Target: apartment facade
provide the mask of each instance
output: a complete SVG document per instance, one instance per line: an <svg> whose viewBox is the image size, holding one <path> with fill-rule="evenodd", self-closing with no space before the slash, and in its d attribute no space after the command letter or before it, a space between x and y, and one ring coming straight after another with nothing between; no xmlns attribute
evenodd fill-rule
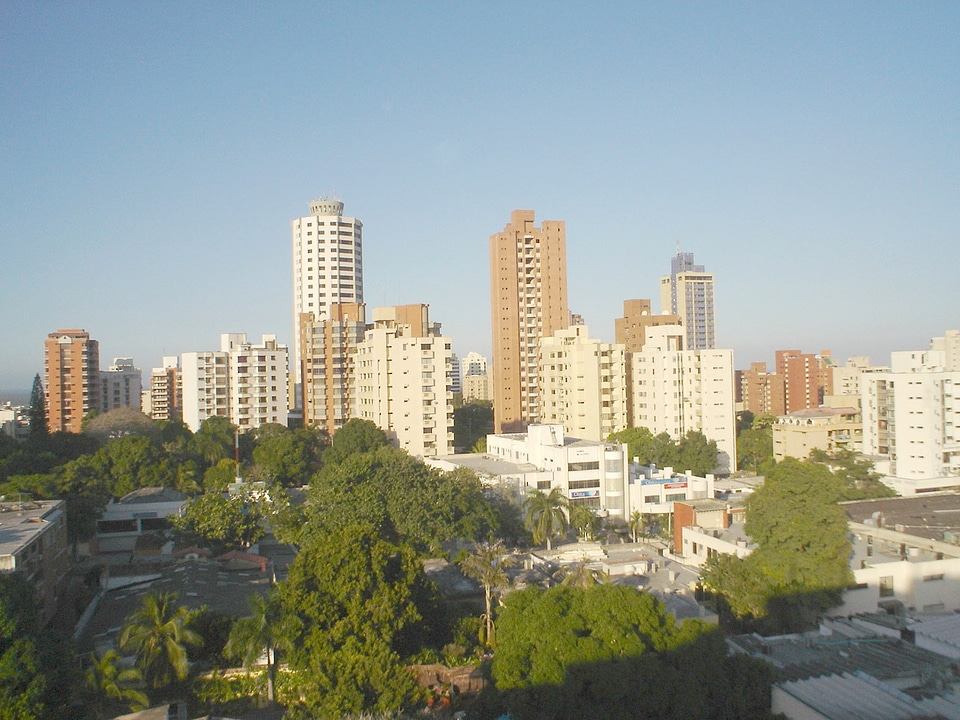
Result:
<svg viewBox="0 0 960 720"><path fill-rule="evenodd" d="M784 379L782 375L767 372L767 366L765 362L752 362L749 370L735 372L735 386L738 391L737 403L740 409L752 412L755 416L763 414L781 415L786 413L786 392Z"/></svg>
<svg viewBox="0 0 960 720"><path fill-rule="evenodd" d="M538 364L540 417L543 424L560 424L567 435L593 441L602 441L611 434L627 428L627 401L625 349L623 345L606 343L590 338L587 325L574 325L541 339Z"/></svg>
<svg viewBox="0 0 960 720"><path fill-rule="evenodd" d="M922 489L960 485L960 378L960 332L948 331L944 337L934 338L926 351L892 352L890 370L863 374L860 379L863 420L863 453L890 458L889 475L904 482L894 482L901 494Z"/></svg>
<svg viewBox="0 0 960 720"><path fill-rule="evenodd" d="M298 364L303 370L301 386L304 424L321 427L331 436L353 416L354 408L353 383L357 350L364 339L366 328L365 306L361 303L332 303L325 318L320 319L313 313L303 313L300 317L301 356Z"/></svg>
<svg viewBox="0 0 960 720"><path fill-rule="evenodd" d="M515 210L504 230L491 236L489 240L490 249L493 352L494 427L496 432L518 432L539 418L538 393L538 352L540 339L568 326L570 319L567 297L565 223L561 221L543 221L539 228L534 223L534 211Z"/></svg>
<svg viewBox="0 0 960 720"><path fill-rule="evenodd" d="M184 423L195 433L203 422L212 415L228 418L243 433L267 423L287 424L288 347L277 342L275 335L264 335L260 344L247 343L246 333L228 333L221 335L221 350L215 351L183 353L181 357L182 389L182 415Z"/></svg>
<svg viewBox="0 0 960 720"><path fill-rule="evenodd" d="M714 275L704 270L704 266L695 264L693 253L678 252L671 260L671 274L661 278L661 310L679 317L685 331L684 347L689 350L711 349L716 347L714 296Z"/></svg>
<svg viewBox="0 0 960 720"><path fill-rule="evenodd" d="M731 350L682 350L686 329L676 326L650 328L643 350L632 355L633 369L633 384L630 389L635 427L647 427L654 434L665 432L677 441L690 431L700 431L708 440L716 441L718 450L718 472L729 472L736 465L736 429L733 382L733 354Z"/></svg>
<svg viewBox="0 0 960 720"><path fill-rule="evenodd" d="M180 370L180 360L178 356L163 356L162 361L162 367L151 369L149 396L149 415L152 419L160 421L179 419L182 415L182 376Z"/></svg>
<svg viewBox="0 0 960 720"><path fill-rule="evenodd" d="M772 429L774 459L779 462L789 457L805 460L814 449L832 453L841 450L859 452L862 446L862 423L859 407L822 407L805 409L779 416Z"/></svg>
<svg viewBox="0 0 960 720"><path fill-rule="evenodd" d="M487 358L479 353L471 351L460 362L460 367L462 382L462 396L465 403L471 401L492 401L492 395L491 380L488 365Z"/></svg>
<svg viewBox="0 0 960 720"><path fill-rule="evenodd" d="M823 402L824 397L832 394L832 364L829 350L822 351L820 355L803 353L799 350L792 349L775 351L776 365L776 373L784 378L785 412L790 413L803 409L819 407Z"/></svg>
<svg viewBox="0 0 960 720"><path fill-rule="evenodd" d="M393 444L411 455L425 458L452 454L454 450L453 411L453 394L450 381L453 371L450 339L441 335L439 324L430 324L427 304L374 308L371 327L366 330L363 341L358 344L355 365L353 393L355 398L354 417L372 421L383 430Z"/></svg>
<svg viewBox="0 0 960 720"><path fill-rule="evenodd" d="M140 369L135 366L132 358L114 358L113 363L108 369L100 371L101 388L100 393L100 412L104 413L121 408L130 407L141 410L142 374Z"/></svg>
<svg viewBox="0 0 960 720"><path fill-rule="evenodd" d="M301 314L311 313L317 322L329 318L330 306L335 303L349 303L358 304L363 302L362 223L359 219L343 215L344 203L336 199L320 198L310 203L310 215L291 220L294 302L294 358L299 360L302 356L300 345ZM300 384L303 370L298 361L294 369L294 382Z"/></svg>
<svg viewBox="0 0 960 720"><path fill-rule="evenodd" d="M100 409L100 392L99 345L84 329L62 329L48 335L44 345L44 387L47 425L50 432L62 431L80 433L84 416L90 411Z"/></svg>

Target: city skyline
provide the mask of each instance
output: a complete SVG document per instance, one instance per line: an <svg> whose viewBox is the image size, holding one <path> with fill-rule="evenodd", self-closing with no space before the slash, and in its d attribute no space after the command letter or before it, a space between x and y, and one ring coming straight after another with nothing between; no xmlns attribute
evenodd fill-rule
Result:
<svg viewBox="0 0 960 720"><path fill-rule="evenodd" d="M169 355L215 349L221 333L272 334L292 348L290 225L316 197L337 195L364 225L364 298L368 308L426 302L461 358L473 350L492 357L487 240L517 208L566 224L569 307L608 343L625 299L657 297L678 245L715 276L717 348L733 349L736 368L773 360L775 349L830 350L841 361L854 354L888 365L892 351L927 347L929 339L959 326L960 190L960 7L953 4L679 7L509 5L397 7L363 3L345 7L105 3L43 4L12 2L0 6L0 120L4 128L0 169L0 241L5 272L0 280L0 391L25 391L43 367L43 338L60 328L82 328L100 342L101 363L128 356L146 373ZM322 20L323 43L303 28Z"/></svg>

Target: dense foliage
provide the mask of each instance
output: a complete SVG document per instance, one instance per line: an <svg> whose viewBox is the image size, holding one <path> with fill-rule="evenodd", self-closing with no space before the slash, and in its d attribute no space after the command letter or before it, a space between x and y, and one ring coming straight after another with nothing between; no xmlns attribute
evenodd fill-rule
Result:
<svg viewBox="0 0 960 720"><path fill-rule="evenodd" d="M546 590L531 588L509 595L499 621L500 642L492 667L498 695L490 702L520 718L581 718L586 717L672 719L765 718L769 713L771 675L767 666L747 658L729 661L721 634L695 619L677 625L659 601L649 594L624 586L599 585L589 588L557 587Z"/></svg>
<svg viewBox="0 0 960 720"><path fill-rule="evenodd" d="M764 484L748 499L746 532L759 546L745 560L724 554L711 560L704 578L704 585L719 594L737 618L760 620L762 627L789 633L812 626L823 610L839 603L843 592L853 578L848 566L849 548L846 514L838 504L844 493L844 482L822 464L788 459L770 469Z"/></svg>
<svg viewBox="0 0 960 720"><path fill-rule="evenodd" d="M699 431L691 431L675 442L666 432L654 436L648 428L638 427L611 434L607 440L611 442L624 443L628 444L628 456L632 461L635 457L641 465L655 464L659 467L671 467L680 472L690 471L694 475L703 477L717 468L718 452L716 442L707 440Z"/></svg>

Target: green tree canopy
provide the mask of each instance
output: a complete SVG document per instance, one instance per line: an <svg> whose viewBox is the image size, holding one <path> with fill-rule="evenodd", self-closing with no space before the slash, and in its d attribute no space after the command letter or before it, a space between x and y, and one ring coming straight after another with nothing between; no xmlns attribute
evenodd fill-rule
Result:
<svg viewBox="0 0 960 720"><path fill-rule="evenodd" d="M716 441L708 440L701 432L690 430L677 444L677 465L675 469L682 472L689 471L695 476L704 477L716 469L718 458L718 450Z"/></svg>
<svg viewBox="0 0 960 720"><path fill-rule="evenodd" d="M121 407L96 416L86 423L83 428L83 432L94 437L103 442L129 435L142 435L154 442L159 442L160 434L160 429L159 425L136 408L128 407Z"/></svg>
<svg viewBox="0 0 960 720"><path fill-rule="evenodd" d="M283 612L295 614L302 629L287 658L295 676L298 697L287 708L293 718L341 718L348 714L394 712L411 707L420 695L414 676L405 668L401 654L404 635L421 623L422 615L417 603L427 584L416 554L408 547L388 542L372 526L352 525L304 546L290 568L288 579L277 588Z"/></svg>
<svg viewBox="0 0 960 720"><path fill-rule="evenodd" d="M704 577L704 585L722 594L737 617L763 618L777 630L791 632L811 626L823 610L838 603L852 578L848 565L850 546L847 536L847 516L838 503L844 491L843 482L822 465L788 458L770 470L762 487L748 499L746 532L759 546L751 555L741 560L731 556L720 556L710 563Z"/></svg>
<svg viewBox="0 0 960 720"><path fill-rule="evenodd" d="M191 438L189 446L191 451L204 460L207 465L213 465L225 458L234 458L234 448L236 437L236 428L227 418L219 416L212 416L203 421L198 430Z"/></svg>
<svg viewBox="0 0 960 720"><path fill-rule="evenodd" d="M353 455L371 452L380 447L389 445L386 436L380 428L370 421L353 418L347 422L334 433L331 446L323 453L323 463L328 464L336 464Z"/></svg>
<svg viewBox="0 0 960 720"><path fill-rule="evenodd" d="M473 448L480 439L485 439L486 435L493 432L493 407L490 401L473 400L454 410L454 443L456 447L465 450Z"/></svg>
<svg viewBox="0 0 960 720"><path fill-rule="evenodd" d="M1 574L0 579L0 719L38 720L47 717L48 704L46 695L49 691L50 677L44 665L38 641L38 621L33 587L26 579L17 574Z"/></svg>
<svg viewBox="0 0 960 720"><path fill-rule="evenodd" d="M263 513L260 504L242 495L226 497L219 493L209 493L189 499L182 513L170 522L177 531L196 536L200 539L215 543L227 549L239 549L248 547L263 537L264 531L262 525Z"/></svg>
<svg viewBox="0 0 960 720"><path fill-rule="evenodd" d="M322 456L328 446L326 433L316 428L300 428L296 430L287 430L279 426L283 432L275 431L263 439L259 439L253 451L253 461L261 466L266 477L285 486L300 486L306 484L312 475L320 469Z"/></svg>
<svg viewBox="0 0 960 720"><path fill-rule="evenodd" d="M442 472L427 466L421 461L389 446L381 446L372 452L351 454L338 463L327 464L312 480L304 526L309 533L331 532L357 523L372 524L387 528L422 552L438 552L444 542L457 539L476 540L495 532L498 526L499 516L492 504L486 499L481 483L474 473L467 471Z"/></svg>

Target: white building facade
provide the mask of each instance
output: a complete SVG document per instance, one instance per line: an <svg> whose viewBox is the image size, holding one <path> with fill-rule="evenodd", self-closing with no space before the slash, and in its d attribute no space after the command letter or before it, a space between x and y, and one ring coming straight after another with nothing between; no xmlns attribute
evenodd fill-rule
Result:
<svg viewBox="0 0 960 720"><path fill-rule="evenodd" d="M430 324L426 305L409 305L373 309L373 324L357 347L353 389L355 404L354 417L373 421L396 446L417 457L430 457L452 454L454 450L451 340L440 335L440 326Z"/></svg>
<svg viewBox="0 0 960 720"><path fill-rule="evenodd" d="M343 215L344 204L336 199L320 198L310 203L310 215L291 221L294 299L294 358L300 359L300 317L302 313L312 313L317 322L327 318L331 303L363 303L362 223L359 219ZM302 370L298 361L294 369L295 383L300 383Z"/></svg>
<svg viewBox="0 0 960 720"><path fill-rule="evenodd" d="M547 492L558 487L568 499L571 505L584 505L599 513L606 513L611 520L625 522L628 517L626 504L629 470L626 444L607 443L566 437L561 425L534 424L525 433L493 434L487 436L487 454L527 468L522 477L523 491L538 490Z"/></svg>
<svg viewBox="0 0 960 720"><path fill-rule="evenodd" d="M566 434L586 440L602 441L612 433L627 429L627 402L625 345L613 344L590 338L587 325L574 325L541 339L538 359L540 420L544 424L561 424Z"/></svg>
<svg viewBox="0 0 960 720"><path fill-rule="evenodd" d="M135 367L133 358L114 358L113 363L108 370L100 370L101 387L100 394L100 412L105 413L119 408L130 407L140 410L142 406L141 400L142 386L142 373L140 369Z"/></svg>
<svg viewBox="0 0 960 720"><path fill-rule="evenodd" d="M182 414L184 423L195 433L203 421L212 416L226 417L243 433L267 423L287 424L288 347L277 342L275 335L264 335L260 344L249 344L244 333L221 334L221 349L217 351L183 353L181 357L182 397Z"/></svg>
<svg viewBox="0 0 960 720"><path fill-rule="evenodd" d="M718 472L725 473L736 467L736 437L733 356L732 350L683 350L684 329L679 326L647 327L647 338L642 350L632 355L633 371L630 391L635 426L648 428L654 435L665 432L677 441L691 431L699 431L709 440L717 442L718 452Z"/></svg>
<svg viewBox="0 0 960 720"><path fill-rule="evenodd" d="M889 458L889 477L886 481L902 494L960 485L960 333L950 330L944 337L934 338L928 351L892 352L890 370L862 375L860 380L863 421L863 454Z"/></svg>

